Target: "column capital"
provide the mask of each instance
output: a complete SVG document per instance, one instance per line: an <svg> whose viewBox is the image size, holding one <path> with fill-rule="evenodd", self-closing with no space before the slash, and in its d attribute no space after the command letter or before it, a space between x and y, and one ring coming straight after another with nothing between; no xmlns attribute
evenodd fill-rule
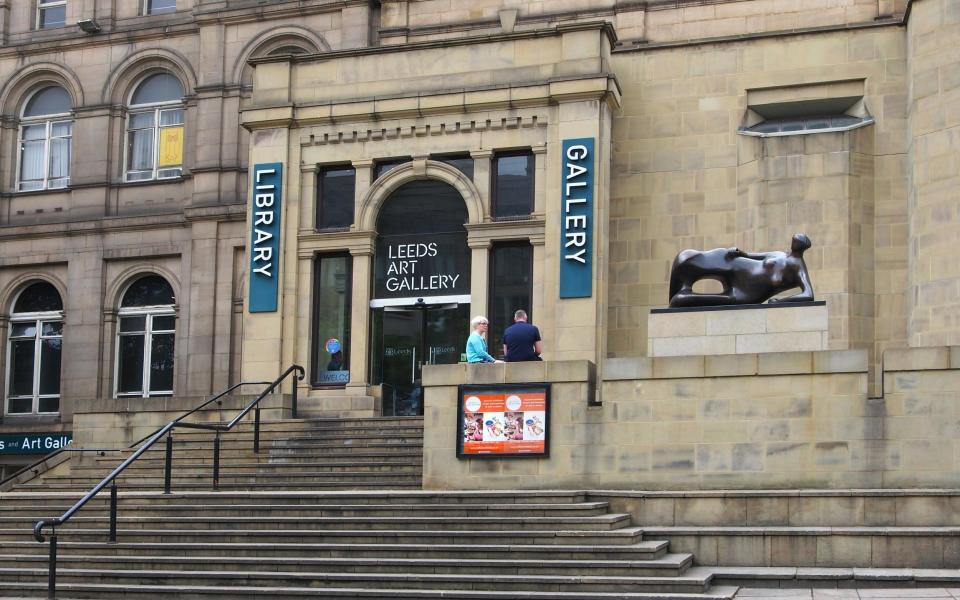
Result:
<svg viewBox="0 0 960 600"><path fill-rule="evenodd" d="M490 158L494 155L492 150L476 150L474 151L470 151L470 156L475 159L479 159Z"/></svg>
<svg viewBox="0 0 960 600"><path fill-rule="evenodd" d="M353 167L358 169L361 168L372 168L374 165L374 159L359 159L357 160L352 160L351 163Z"/></svg>
<svg viewBox="0 0 960 600"><path fill-rule="evenodd" d="M541 144L539 145L533 146L532 145L531 150L533 154L545 154L547 151L547 145L545 144Z"/></svg>

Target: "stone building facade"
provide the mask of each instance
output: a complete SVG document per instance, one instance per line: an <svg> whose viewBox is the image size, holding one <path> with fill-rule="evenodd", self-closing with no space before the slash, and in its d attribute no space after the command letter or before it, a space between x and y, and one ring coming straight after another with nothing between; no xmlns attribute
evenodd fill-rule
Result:
<svg viewBox="0 0 960 600"><path fill-rule="evenodd" d="M544 359L590 361L602 378L606 361L647 354L649 309L666 305L671 261L682 248L786 249L792 234L805 232L814 242L806 257L818 300L826 300L828 350L861 350L868 354L870 396L882 393L885 350L960 344L960 270L954 257L960 230L960 80L955 75L960 9L952 0L243 0L108 3L67 1L0 4L0 310L6 414L1 432L70 430L72 415L78 411L136 414L144 404L173 408L238 381L272 379L287 365L298 362L309 369L300 385L304 414L403 414L423 411L422 365L459 362L471 315L486 314L492 319L491 351L514 308L526 308L544 337ZM58 412L10 414L11 349L15 324L63 320ZM587 149L592 204L585 222L563 202L579 166L571 147ZM124 354L169 343L171 363L153 369L145 349L139 397L126 388ZM560 264L570 261L568 249L589 238L590 268L585 291L567 294ZM16 313L17 300L35 282L49 282L63 300L62 309ZM123 304L131 287L151 274L170 284L172 301ZM258 175L279 165L278 212L260 216ZM44 123L44 173L30 172L25 128ZM33 114L31 99L49 87L65 90L69 111ZM255 270L268 264L276 308L252 306ZM33 338L33 405L41 405L42 333ZM140 97L146 83L171 85L170 75L183 93ZM153 376L169 377L173 389L150 390ZM67 164L53 155L68 136L71 150Z"/></svg>

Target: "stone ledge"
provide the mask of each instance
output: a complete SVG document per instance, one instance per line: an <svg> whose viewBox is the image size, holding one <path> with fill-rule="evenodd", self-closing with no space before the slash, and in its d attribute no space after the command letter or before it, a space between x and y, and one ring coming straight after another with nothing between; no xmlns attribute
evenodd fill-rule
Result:
<svg viewBox="0 0 960 600"><path fill-rule="evenodd" d="M509 363L462 363L447 365L427 365L422 368L422 379L424 387L455 386L463 384L492 384L586 382L592 381L595 377L595 366L591 361L577 360L566 361L540 361Z"/></svg>
<svg viewBox="0 0 960 600"><path fill-rule="evenodd" d="M762 375L865 373L868 369L867 350L855 349L851 350L718 355L714 356L698 356L609 358L604 362L603 381L711 377L724 377Z"/></svg>
<svg viewBox="0 0 960 600"><path fill-rule="evenodd" d="M883 370L887 372L933 370L960 369L960 346L943 346L939 347L910 348L902 349L887 349L883 355Z"/></svg>

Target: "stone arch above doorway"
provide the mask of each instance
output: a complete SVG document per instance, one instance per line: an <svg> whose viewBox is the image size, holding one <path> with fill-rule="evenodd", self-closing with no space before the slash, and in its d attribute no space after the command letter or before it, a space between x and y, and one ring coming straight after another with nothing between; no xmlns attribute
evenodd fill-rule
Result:
<svg viewBox="0 0 960 600"><path fill-rule="evenodd" d="M362 230L369 231L375 230L378 215L383 205L394 191L406 183L418 180L433 179L447 183L457 190L460 194L466 206L470 223L482 223L486 217L479 191L472 181L454 167L441 162L430 160L415 160L409 163L396 167L374 182L361 201L357 222L357 227Z"/></svg>

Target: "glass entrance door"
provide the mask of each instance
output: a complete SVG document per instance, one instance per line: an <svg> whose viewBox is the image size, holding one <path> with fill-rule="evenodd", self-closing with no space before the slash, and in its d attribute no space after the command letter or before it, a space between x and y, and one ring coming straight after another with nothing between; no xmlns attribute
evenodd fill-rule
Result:
<svg viewBox="0 0 960 600"><path fill-rule="evenodd" d="M421 382L422 367L426 364L453 364L459 362L469 331L469 304L406 308L391 307L374 310L374 331L380 330L379 342L374 344L373 368L382 386L383 416L423 415L423 404Z"/></svg>

